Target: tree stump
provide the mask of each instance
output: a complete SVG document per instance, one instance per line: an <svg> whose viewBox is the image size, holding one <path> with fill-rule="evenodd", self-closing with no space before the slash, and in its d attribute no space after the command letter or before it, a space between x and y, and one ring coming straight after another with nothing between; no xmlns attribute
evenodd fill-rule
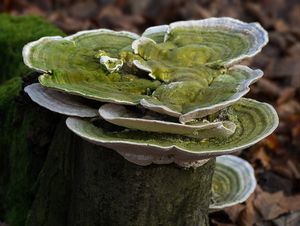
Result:
<svg viewBox="0 0 300 226"><path fill-rule="evenodd" d="M27 225L33 226L68 225L88 225L92 226L101 225L140 225L196 225L208 225L208 208L210 200L211 184L214 165L214 159L196 169L191 168L187 169L180 168L175 165L152 165L144 167L130 163L114 151L90 144L68 131L63 122L58 128L50 148L47 159L40 174L39 187Z"/></svg>

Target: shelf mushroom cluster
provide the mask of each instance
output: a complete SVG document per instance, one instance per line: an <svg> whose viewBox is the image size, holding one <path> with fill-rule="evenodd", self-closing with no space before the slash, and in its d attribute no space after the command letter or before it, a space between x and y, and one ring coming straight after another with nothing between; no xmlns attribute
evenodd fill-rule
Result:
<svg viewBox="0 0 300 226"><path fill-rule="evenodd" d="M41 72L38 83L27 86L25 90L34 102L52 111L69 116L66 121L68 128L87 141L113 149L129 161L139 165L175 163L184 167L197 167L206 162L209 158L231 153L249 147L272 133L278 124L278 116L271 105L242 97L249 91L249 86L264 75L260 69L255 70L237 63L258 53L268 41L267 32L257 23L246 23L230 18L211 18L202 20L174 22L169 25L150 27L140 36L131 32L102 29L83 31L67 37L45 37L27 44L23 50L23 59L27 66ZM217 173L223 158L227 165L229 156L217 159ZM218 208L215 201L212 208ZM244 196L250 192L240 192Z"/></svg>

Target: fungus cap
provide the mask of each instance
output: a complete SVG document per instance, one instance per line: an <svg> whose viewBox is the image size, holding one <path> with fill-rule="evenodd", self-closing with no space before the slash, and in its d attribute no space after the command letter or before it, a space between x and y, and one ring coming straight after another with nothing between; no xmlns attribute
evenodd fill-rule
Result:
<svg viewBox="0 0 300 226"><path fill-rule="evenodd" d="M95 144L104 146L112 149L118 152L130 161L140 165L148 165L152 163L163 164L183 162L196 162L203 159L231 153L244 149L256 143L270 134L274 131L278 124L278 117L276 112L273 107L268 104L259 102L249 99L242 98L240 101L229 107L228 112L230 118L236 125L236 130L229 138L218 138L201 139L189 138L178 135L148 132L122 128L108 130L101 126L105 121L100 121L97 127L92 121L71 117L67 119L66 123L69 129L79 136L86 140Z"/></svg>
<svg viewBox="0 0 300 226"><path fill-rule="evenodd" d="M195 123L190 125L178 123L170 121L164 119L158 115L150 115L148 114L142 115L132 111L121 105L113 104L105 104L100 107L99 112L100 116L107 121L113 124L131 129L133 129L150 132L164 133L177 134L190 137L199 138L222 137L227 137L234 133L236 127L234 123L229 121L220 121L210 122L206 120Z"/></svg>
<svg viewBox="0 0 300 226"><path fill-rule="evenodd" d="M83 100L79 97L74 96L69 94L60 92L53 89L46 88L42 86L38 83L34 83L29 85L24 88L24 91L28 94L31 99L39 105L48 109L54 112L70 116L85 117L95 117L99 115L96 109L90 107L83 103Z"/></svg>
<svg viewBox="0 0 300 226"><path fill-rule="evenodd" d="M231 155L224 155L216 158L216 164L215 171L213 176L212 185L212 202L210 205L210 211L214 211L238 204L246 201L249 197L254 191L256 186L256 181L253 167L246 161L238 157Z"/></svg>

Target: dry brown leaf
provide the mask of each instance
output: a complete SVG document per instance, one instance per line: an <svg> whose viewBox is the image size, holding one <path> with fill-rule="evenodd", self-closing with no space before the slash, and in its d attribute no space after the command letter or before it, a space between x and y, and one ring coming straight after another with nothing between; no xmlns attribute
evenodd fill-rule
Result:
<svg viewBox="0 0 300 226"><path fill-rule="evenodd" d="M283 214L288 212L289 210L288 209L281 206L280 203L283 199L284 195L282 191L274 193L269 193L262 190L257 190L255 198L253 203L255 207L259 212L262 216L264 220L270 220L274 219Z"/></svg>
<svg viewBox="0 0 300 226"><path fill-rule="evenodd" d="M264 148L265 147L260 147L257 149L252 149L254 150L250 153L252 154L250 158L250 162L252 163L256 163L254 162L259 161L265 169L270 169L270 160L271 160L269 155L266 152Z"/></svg>
<svg viewBox="0 0 300 226"><path fill-rule="evenodd" d="M245 7L248 13L254 16L259 19L261 23L262 23L264 27L270 27L274 21L269 18L268 17L265 10L261 10L261 7L259 3L249 2L248 1L245 5Z"/></svg>
<svg viewBox="0 0 300 226"><path fill-rule="evenodd" d="M272 166L272 170L277 174L285 178L291 179L294 178L294 174L293 173L289 167L287 167L286 163L273 163ZM272 186L272 184L269 185Z"/></svg>
<svg viewBox="0 0 300 226"><path fill-rule="evenodd" d="M300 15L300 5L299 3L293 7L292 6L292 10L288 13L289 19L290 24L296 27L299 27Z"/></svg>
<svg viewBox="0 0 300 226"><path fill-rule="evenodd" d="M279 86L275 83L268 79L264 78L260 79L257 83L257 86L260 90L261 91L265 93L269 93L268 94L276 97L280 94L281 90Z"/></svg>
<svg viewBox="0 0 300 226"><path fill-rule="evenodd" d="M294 178L299 179L300 179L300 171L298 166L297 168L297 166L292 160L288 160L287 163L288 166L291 171L293 172Z"/></svg>
<svg viewBox="0 0 300 226"><path fill-rule="evenodd" d="M295 125L295 124L300 123L300 114L290 114L288 117L288 121L289 121Z"/></svg>
<svg viewBox="0 0 300 226"><path fill-rule="evenodd" d="M279 218L273 221L272 221L274 225L279 226L299 226L300 224L300 211L296 212L295 212L282 216Z"/></svg>
<svg viewBox="0 0 300 226"><path fill-rule="evenodd" d="M292 130L292 140L294 141L291 143L297 147L300 147L300 123L296 124ZM299 159L298 157L298 161L297 165L299 165ZM299 148L298 149L299 151Z"/></svg>
<svg viewBox="0 0 300 226"><path fill-rule="evenodd" d="M295 90L296 92L295 88L291 87L289 87L287 88L282 91L281 92L279 98L277 100L277 104L279 104L279 105L284 103L291 99L295 96Z"/></svg>
<svg viewBox="0 0 300 226"><path fill-rule="evenodd" d="M244 210L242 210L237 220L237 225L242 226L251 226L255 224L260 218L254 207L253 202L255 195L256 194L252 194L248 199L246 202L246 205Z"/></svg>
<svg viewBox="0 0 300 226"><path fill-rule="evenodd" d="M281 19L279 19L275 21L275 25L274 25L276 30L280 32L288 32L289 30L289 29L285 21Z"/></svg>
<svg viewBox="0 0 300 226"><path fill-rule="evenodd" d="M241 213L246 207L246 206L242 204L238 204L233 206L232 206L224 209L225 213L229 216L230 220L235 223L238 220L239 216Z"/></svg>
<svg viewBox="0 0 300 226"><path fill-rule="evenodd" d="M288 49L288 54L289 56L300 57L300 42L299 42L295 44Z"/></svg>
<svg viewBox="0 0 300 226"><path fill-rule="evenodd" d="M286 118L290 115L296 114L300 114L300 106L299 102L293 99L288 101L283 104L282 104L277 107L277 111L280 117L280 119L288 119Z"/></svg>
<svg viewBox="0 0 300 226"><path fill-rule="evenodd" d="M280 203L279 204L281 207L287 209L289 211L296 211L300 210L300 194L297 195L285 197L282 198Z"/></svg>
<svg viewBox="0 0 300 226"><path fill-rule="evenodd" d="M276 134L272 133L274 134L269 135L268 137L264 139L264 142L268 148L268 149L273 150L278 149L280 147L280 143Z"/></svg>
<svg viewBox="0 0 300 226"><path fill-rule="evenodd" d="M274 66L272 77L273 76L278 78L279 77L291 76L292 77L297 76L299 75L300 67L299 61L300 61L299 57L295 57L297 56L293 57L286 57L282 59L279 60Z"/></svg>

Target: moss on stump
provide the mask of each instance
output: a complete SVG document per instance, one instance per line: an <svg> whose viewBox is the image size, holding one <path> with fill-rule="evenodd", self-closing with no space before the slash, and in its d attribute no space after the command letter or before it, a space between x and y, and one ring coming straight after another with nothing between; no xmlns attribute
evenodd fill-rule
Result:
<svg viewBox="0 0 300 226"><path fill-rule="evenodd" d="M28 16L15 17L4 14L0 14L0 63L0 164L0 221L5 221L12 226L24 226L24 224L34 197L34 188L37 176L47 153L48 144L52 137L55 125L57 124L58 116L37 106L30 101L22 92L23 84L21 77L30 71L23 63L22 56L22 48L26 43L48 35L63 35L61 31L40 17Z"/></svg>
<svg viewBox="0 0 300 226"><path fill-rule="evenodd" d="M23 75L30 71L23 63L22 56L22 49L25 44L31 41L38 39L43 36L64 35L64 33L40 17L34 16L22 16L16 17L5 14L0 14L0 63L0 84L10 78Z"/></svg>

